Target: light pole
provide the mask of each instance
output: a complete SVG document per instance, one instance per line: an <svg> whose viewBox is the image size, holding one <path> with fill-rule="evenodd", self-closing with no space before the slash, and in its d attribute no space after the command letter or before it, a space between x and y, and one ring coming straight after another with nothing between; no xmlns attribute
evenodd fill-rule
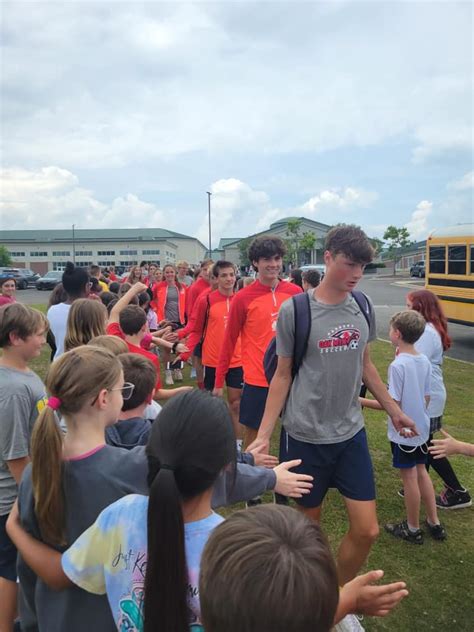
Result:
<svg viewBox="0 0 474 632"><path fill-rule="evenodd" d="M75 266L76 259L75 242L75 224L73 224L72 227L72 244L73 262Z"/></svg>
<svg viewBox="0 0 474 632"><path fill-rule="evenodd" d="M211 233L211 197L212 193L208 191L207 190L208 202L208 217L209 237L209 246L208 244L209 252L209 258L212 258Z"/></svg>

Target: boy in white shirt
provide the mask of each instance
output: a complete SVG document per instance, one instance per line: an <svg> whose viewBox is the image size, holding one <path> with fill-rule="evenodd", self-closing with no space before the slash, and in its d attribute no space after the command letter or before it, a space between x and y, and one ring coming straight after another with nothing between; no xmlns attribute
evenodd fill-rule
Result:
<svg viewBox="0 0 474 632"><path fill-rule="evenodd" d="M427 517L426 526L431 536L437 540L445 540L448 534L438 520L434 488L426 467L428 456L428 442L430 430L430 420L427 410L430 398L431 364L424 355L417 352L414 345L424 331L425 321L419 312L412 310L395 313L390 322L390 340L397 349L397 356L388 368L389 395L399 404L402 411L415 421L418 436L414 436L410 431L398 432L388 418L388 437L391 443L393 467L399 468L405 492L404 496L407 518L399 523L390 523L385 525L385 530L394 536L415 544L423 544L423 532L419 525L420 499L424 502ZM379 403L361 397L361 403L367 407L381 409Z"/></svg>

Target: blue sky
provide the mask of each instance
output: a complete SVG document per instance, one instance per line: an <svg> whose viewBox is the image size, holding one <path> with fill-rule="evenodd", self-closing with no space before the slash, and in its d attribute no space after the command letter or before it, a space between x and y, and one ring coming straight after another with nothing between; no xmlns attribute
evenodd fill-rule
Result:
<svg viewBox="0 0 474 632"><path fill-rule="evenodd" d="M213 233L215 245L220 237L244 236L268 227L271 222L288 215L303 215L328 224L343 221L361 224L371 236L381 236L388 225L407 226L413 238L423 240L431 229L453 223L473 221L473 10L471 2L361 2L145 2L3 3L1 72L2 162L2 228L122 227L157 226L194 235L207 243L207 190L212 191Z"/></svg>

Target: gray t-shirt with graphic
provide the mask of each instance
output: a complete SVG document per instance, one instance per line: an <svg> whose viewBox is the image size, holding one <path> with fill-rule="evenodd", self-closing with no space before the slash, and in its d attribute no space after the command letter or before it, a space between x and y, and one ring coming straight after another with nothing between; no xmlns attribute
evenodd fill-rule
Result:
<svg viewBox="0 0 474 632"><path fill-rule="evenodd" d="M367 343L377 337L373 308L370 330L365 317L357 303L350 294L341 304L329 305L318 302L310 291L311 329L307 351L299 371L294 380L288 397L282 419L285 429L291 437L301 441L317 444L340 443L353 437L365 425L358 398L362 379L364 350ZM292 357L294 345L294 315L293 300L288 300L281 306L277 326L277 355L285 357Z"/></svg>
<svg viewBox="0 0 474 632"><path fill-rule="evenodd" d="M5 515L9 513L17 496L18 491L16 482L8 467L8 461L24 458L29 455L30 439L34 423L40 411L45 405L45 387L40 378L32 370L22 371L11 368L0 366L0 515Z"/></svg>

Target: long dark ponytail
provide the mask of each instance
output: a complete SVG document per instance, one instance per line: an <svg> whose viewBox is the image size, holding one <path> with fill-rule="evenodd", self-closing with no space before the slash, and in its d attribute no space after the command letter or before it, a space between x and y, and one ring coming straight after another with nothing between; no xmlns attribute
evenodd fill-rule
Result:
<svg viewBox="0 0 474 632"><path fill-rule="evenodd" d="M189 618L187 602L187 590L188 578L185 551L184 527L181 502L197 496L212 487L221 470L230 463L235 464L235 440L228 408L222 399L212 397L207 393L195 390L172 398L160 413L153 425L147 447L149 498L147 523L148 545L144 608L144 632L189 632Z"/></svg>

